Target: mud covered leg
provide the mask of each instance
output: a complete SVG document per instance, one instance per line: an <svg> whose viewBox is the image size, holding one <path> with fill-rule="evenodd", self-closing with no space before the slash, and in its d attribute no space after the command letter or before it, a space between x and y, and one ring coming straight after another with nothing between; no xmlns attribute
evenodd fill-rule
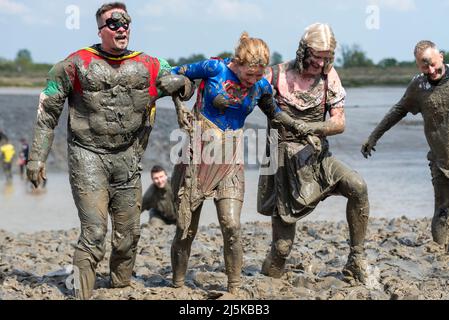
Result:
<svg viewBox="0 0 449 320"><path fill-rule="evenodd" d="M343 270L343 274L349 279L347 280L353 279L365 283L366 281L366 262L364 254L364 243L366 235L369 213L369 206L367 186L362 177L357 172L353 172L348 174L339 182L338 187L339 193L348 199L346 213L350 235L350 251L347 262Z"/></svg>
<svg viewBox="0 0 449 320"><path fill-rule="evenodd" d="M189 256L191 251L191 246L197 232L202 206L202 203L192 214L192 218L186 238L182 240L182 236L185 231L177 225L176 233L172 243L171 250L171 259L173 274L173 287L181 287L184 285L185 277L187 269Z"/></svg>
<svg viewBox="0 0 449 320"><path fill-rule="evenodd" d="M290 253L292 248L296 229L296 223L290 224L284 223L279 216L272 216L272 240L271 249L263 263L261 273L274 278L280 278L283 274L286 260Z"/></svg>
<svg viewBox="0 0 449 320"><path fill-rule="evenodd" d="M140 178L138 174L135 178L124 185L116 188L112 195L111 204L112 238L112 249L110 261L111 287L124 287L129 285L137 253L137 247L140 236L140 216L142 197L142 190Z"/></svg>
<svg viewBox="0 0 449 320"><path fill-rule="evenodd" d="M224 256L226 272L228 279L228 291L232 293L240 288L241 282L241 271L243 263L243 251L241 239L240 217L242 205L242 201L234 199L222 199L216 202L217 212L219 221L223 235L224 243Z"/></svg>

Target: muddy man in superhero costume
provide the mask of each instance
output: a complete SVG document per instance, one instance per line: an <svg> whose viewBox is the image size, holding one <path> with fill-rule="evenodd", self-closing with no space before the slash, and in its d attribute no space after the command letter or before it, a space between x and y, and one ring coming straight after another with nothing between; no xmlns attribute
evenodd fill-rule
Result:
<svg viewBox="0 0 449 320"><path fill-rule="evenodd" d="M112 251L110 261L110 273L111 287L124 287L129 285L136 256L137 245L140 235L140 217L142 196L140 160L146 148L151 127L150 116L154 111L154 101L160 97L177 93L188 98L193 90L192 83L183 76L169 75L170 67L166 61L139 52L127 50L131 20L124 4L116 2L102 5L96 15L101 43L75 52L52 68L49 72L46 86L40 97L33 142L26 174L36 186L45 176L45 165L54 137L54 131L66 100L69 106L68 131L68 154L70 181L73 196L81 224L81 234L76 247L73 262L76 269L74 282L76 298L86 299L90 297L95 284L95 268L104 257L108 215L112 222ZM164 82L164 90L159 86Z"/></svg>

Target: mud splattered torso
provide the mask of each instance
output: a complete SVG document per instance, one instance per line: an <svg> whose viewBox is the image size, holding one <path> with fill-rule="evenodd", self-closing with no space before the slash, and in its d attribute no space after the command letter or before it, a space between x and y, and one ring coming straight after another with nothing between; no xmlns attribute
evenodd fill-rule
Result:
<svg viewBox="0 0 449 320"><path fill-rule="evenodd" d="M133 144L145 124L147 112L147 108L159 95L156 85L156 78L162 70L160 60L137 52L130 54L126 57L118 59L108 59L92 48L87 48L76 52L63 61L54 66L50 73L49 83L41 96L43 116L51 116L52 111L59 108L58 104L67 97L69 106L68 135L69 142L75 143L97 152L109 152L126 148ZM166 70L170 69L167 64Z"/></svg>
<svg viewBox="0 0 449 320"><path fill-rule="evenodd" d="M271 82L275 90L275 98L280 108L294 118L309 122L320 122L324 121L325 107L325 102L332 108L343 107L346 93L335 70L332 69L327 78L327 85L325 77L318 77L308 90L298 90L290 79L290 73L297 73L294 69L294 61L290 61L273 67L271 72L267 75L267 79ZM292 135L281 128L279 128L284 136L290 137ZM327 91L325 97L325 89L327 86Z"/></svg>
<svg viewBox="0 0 449 320"><path fill-rule="evenodd" d="M251 88L244 88L241 84L238 78L227 65L230 63L230 59L221 60L217 59L211 59L200 62L186 65L173 68L173 73L184 75L193 80L198 79L203 79L197 98L196 107L199 112L221 130L237 130L242 128L247 117L254 109L261 97L265 94L272 95L272 89L269 83L264 78L255 83ZM223 95L226 99L231 99L236 102L232 104L223 112L213 106L213 101L219 94Z"/></svg>

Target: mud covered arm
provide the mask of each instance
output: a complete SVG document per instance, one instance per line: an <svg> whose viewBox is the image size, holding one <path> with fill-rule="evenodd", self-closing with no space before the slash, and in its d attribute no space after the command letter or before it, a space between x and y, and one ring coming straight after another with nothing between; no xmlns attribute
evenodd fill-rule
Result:
<svg viewBox="0 0 449 320"><path fill-rule="evenodd" d="M389 110L389 111L375 128L370 135L368 139L362 146L361 152L366 159L369 156L371 156L371 151L376 151L374 147L376 146L377 142L383 135L387 131L395 125L402 119L407 115L408 111L404 109L401 105L397 104Z"/></svg>
<svg viewBox="0 0 449 320"><path fill-rule="evenodd" d="M159 94L160 97L165 96L171 96L175 94L179 95L182 101L185 101L190 99L194 93L195 89L195 85L193 81L186 77L182 75L172 74L164 74L158 78L156 83Z"/></svg>
<svg viewBox="0 0 449 320"><path fill-rule="evenodd" d="M311 129L304 121L297 119L296 120L291 117L285 112L280 109L276 103L271 93L264 93L258 101L258 105L262 111L272 123L275 126L282 125L288 130L300 136L306 136L312 133Z"/></svg>
<svg viewBox="0 0 449 320"><path fill-rule="evenodd" d="M29 160L27 164L27 175L32 184L37 188L42 181L46 179L46 174L45 163L48 157L54 138L54 130L57 125L64 106L65 101L72 89L72 85L69 77L67 71L73 75L76 73L73 64L64 61L57 64L48 72L47 85L43 92L40 94L39 103L33 141L29 156Z"/></svg>
<svg viewBox="0 0 449 320"><path fill-rule="evenodd" d="M64 106L65 101L72 89L72 86L69 77L66 73L67 69L71 69L75 67L67 62L64 61L57 64L49 71L48 75L46 88L41 92L39 99L39 103L34 133L34 137L29 157L30 161L39 161L44 162L46 161L52 145L54 137L54 130L57 125Z"/></svg>
<svg viewBox="0 0 449 320"><path fill-rule="evenodd" d="M262 95L258 102L258 106L267 117L269 120L273 120L276 116L277 114L282 113L282 111L278 106L275 101L272 95L267 93Z"/></svg>
<svg viewBox="0 0 449 320"><path fill-rule="evenodd" d="M395 106L391 108L381 121L372 132L368 138L376 142L381 138L383 134L395 125L402 119L407 115L408 111L403 108L403 107L399 105L395 105Z"/></svg>
<svg viewBox="0 0 449 320"><path fill-rule="evenodd" d="M326 121L320 122L308 123L313 133L314 134L320 136L330 136L342 133L345 128L345 119L344 108L340 107L330 109L330 118Z"/></svg>
<svg viewBox="0 0 449 320"><path fill-rule="evenodd" d="M282 111L280 112L275 114L274 119L273 117L272 124L275 126L280 125L284 126L287 130L303 138L305 138L313 133L309 125L303 121L298 119L294 119L287 114L286 112Z"/></svg>
<svg viewBox="0 0 449 320"><path fill-rule="evenodd" d="M183 75L187 77L191 80L202 79L206 79L218 75L225 67L224 63L220 60L214 59L206 60L194 63L178 66L173 68L171 72L175 74Z"/></svg>

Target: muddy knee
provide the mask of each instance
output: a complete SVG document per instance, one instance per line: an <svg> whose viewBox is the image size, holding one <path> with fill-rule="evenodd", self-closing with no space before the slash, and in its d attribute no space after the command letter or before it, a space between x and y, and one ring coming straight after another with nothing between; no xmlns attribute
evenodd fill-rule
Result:
<svg viewBox="0 0 449 320"><path fill-rule="evenodd" d="M232 246L239 243L240 241L240 224L238 223L227 223L227 224L223 226L223 236L230 246Z"/></svg>
<svg viewBox="0 0 449 320"><path fill-rule="evenodd" d="M112 244L114 252L120 256L129 255L136 250L138 242L140 238L140 233L138 229L128 233L129 234L124 234L117 231L114 232L113 237Z"/></svg>
<svg viewBox="0 0 449 320"><path fill-rule="evenodd" d="M81 235L78 244L83 251L87 251L92 254L97 262L103 259L105 252L105 246L106 228L101 225L91 225L82 228Z"/></svg>
<svg viewBox="0 0 449 320"><path fill-rule="evenodd" d="M340 186L341 194L349 198L358 199L356 200L364 201L368 199L368 190L367 185L361 175L356 172L352 172L352 173L348 175L341 181Z"/></svg>

